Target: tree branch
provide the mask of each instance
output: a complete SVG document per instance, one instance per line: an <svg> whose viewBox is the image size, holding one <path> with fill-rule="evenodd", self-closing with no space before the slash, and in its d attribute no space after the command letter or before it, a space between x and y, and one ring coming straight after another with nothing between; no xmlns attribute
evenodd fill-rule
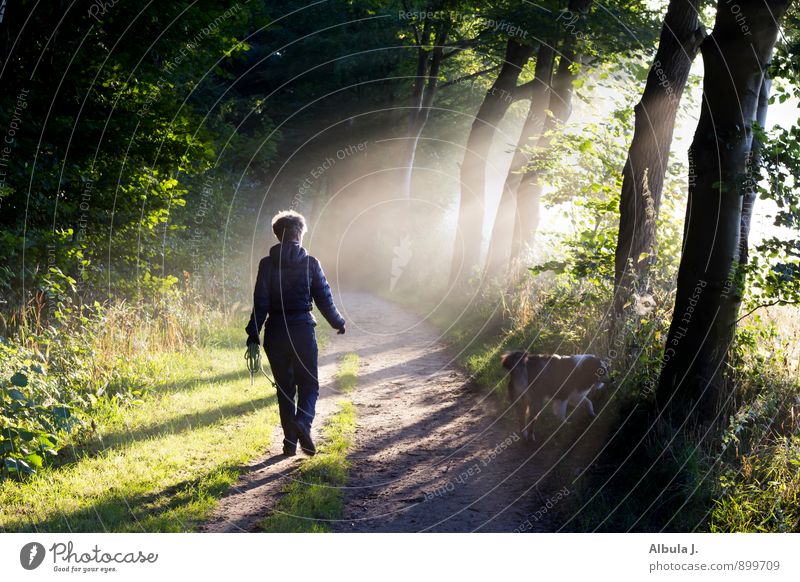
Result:
<svg viewBox="0 0 800 582"><path fill-rule="evenodd" d="M443 59L447 59L465 50L474 48L482 42L486 36L486 31L485 31L478 34L475 38L469 39L462 39L446 45L444 48L450 48L451 50L443 55Z"/></svg>
<svg viewBox="0 0 800 582"><path fill-rule="evenodd" d="M412 25L412 29L414 33L414 36L416 44L419 45L421 44L421 38L420 40L419 30L415 22ZM404 9L406 13L410 12L407 2L403 0L402 4Z"/></svg>
<svg viewBox="0 0 800 582"><path fill-rule="evenodd" d="M515 87L512 93L512 97L515 101L518 100L528 99L532 98L535 90L544 86L541 79L534 78L532 80Z"/></svg>
<svg viewBox="0 0 800 582"><path fill-rule="evenodd" d="M458 84L466 80L478 77L483 75L494 71L502 67L498 64L497 66L491 67L459 78L445 83L439 86L443 88L451 85Z"/></svg>
<svg viewBox="0 0 800 582"><path fill-rule="evenodd" d="M744 319L756 311L762 308L770 307L778 305L796 305L800 304L800 301L776 300L768 303L761 304L755 307L742 316L737 319L736 324L737 324Z"/></svg>

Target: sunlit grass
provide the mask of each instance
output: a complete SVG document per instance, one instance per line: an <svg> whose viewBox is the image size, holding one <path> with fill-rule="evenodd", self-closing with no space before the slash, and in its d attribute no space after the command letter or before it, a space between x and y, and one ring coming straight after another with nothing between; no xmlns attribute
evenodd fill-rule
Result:
<svg viewBox="0 0 800 582"><path fill-rule="evenodd" d="M353 390L357 382L358 369L360 360L358 354L350 353L343 356L340 362L335 378L338 389L344 393L348 393Z"/></svg>
<svg viewBox="0 0 800 582"><path fill-rule="evenodd" d="M74 461L59 467L48 469L22 483L7 481L0 485L0 528L11 531L191 531L197 523L208 516L218 498L238 477L239 467L268 448L278 417L274 396L263 378L252 387L242 362L243 346L206 348L182 355L165 356L160 386L138 406L104 410L104 424L87 444L74 450Z"/></svg>
<svg viewBox="0 0 800 582"><path fill-rule="evenodd" d="M715 502L710 521L710 532L800 532L800 464L800 436L782 438L759 447L749 454L738 457L739 465L721 476L722 495Z"/></svg>

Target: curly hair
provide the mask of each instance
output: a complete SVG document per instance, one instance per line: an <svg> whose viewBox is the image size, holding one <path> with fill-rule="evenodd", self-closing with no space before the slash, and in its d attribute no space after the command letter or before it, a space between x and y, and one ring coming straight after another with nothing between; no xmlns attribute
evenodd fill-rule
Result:
<svg viewBox="0 0 800 582"><path fill-rule="evenodd" d="M304 217L296 211L290 210L286 210L278 213L274 216L271 223L273 232L279 241L300 239L306 233L306 225Z"/></svg>

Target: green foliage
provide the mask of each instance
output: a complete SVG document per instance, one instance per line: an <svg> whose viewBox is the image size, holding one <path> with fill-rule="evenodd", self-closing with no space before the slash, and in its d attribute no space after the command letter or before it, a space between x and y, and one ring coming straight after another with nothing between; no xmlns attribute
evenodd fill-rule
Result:
<svg viewBox="0 0 800 582"><path fill-rule="evenodd" d="M278 414L274 392L264 378L252 388L241 363L241 325L217 320L213 340L180 354L165 352L153 355L146 373L153 383L148 397L139 406L116 405L117 399L100 399L91 416L98 428L60 452L60 462L22 480L0 480L0 530L51 532L187 532L209 517L218 499L235 484L242 469L255 456L270 448ZM233 341L227 339L238 330Z"/></svg>
<svg viewBox="0 0 800 582"><path fill-rule="evenodd" d="M800 447L800 436L786 436L760 446L737 458L737 462L727 467L720 477L721 494L715 503L711 517L710 530L716 532L800 532Z"/></svg>
<svg viewBox="0 0 800 582"><path fill-rule="evenodd" d="M13 308L31 299L20 294L23 285L34 292L48 287L47 275L56 269L74 281L73 298L88 302L112 292L130 293L145 272L165 279L188 269L191 254L207 256L219 240L205 234L218 232L223 209L218 203L195 237L179 235L201 223L195 220L200 206L209 202L199 184L212 178L218 191L235 184L249 160L262 165L273 157L276 145L255 138L273 127L261 100L228 84L250 47L242 38L269 21L263 4L201 1L190 5L172 4L143 11L140 6L118 2L98 16L79 8L60 13L24 1L8 7L0 27L3 37L21 35L5 57L0 113L5 128L12 117L18 127L3 182L0 221L0 250L10 263L18 262L24 268L0 272L0 285ZM58 41L49 38L58 29Z"/></svg>
<svg viewBox="0 0 800 582"><path fill-rule="evenodd" d="M735 395L737 406L722 437L720 457L722 462L716 476L720 492L714 503L709 526L712 531L768 531L772 532L797 531L800 526L798 507L800 488L800 385L785 372L796 356L797 330L790 334L785 322L797 317L793 307L776 307L761 316L750 317L737 330L737 336L730 362L732 379L737 387Z"/></svg>
<svg viewBox="0 0 800 582"><path fill-rule="evenodd" d="M2 455L0 478L30 474L63 456L64 447L81 442L96 429L98 420L108 408L124 408L140 404L156 380L157 373L151 364L154 354L161 352L171 353L197 343L210 332L215 314L198 317L196 304L188 304L174 296L156 305L132 307L120 303L106 308L97 303L93 306L74 306L69 298L58 302L53 321L45 324L35 309L25 311L22 324L6 325L5 337L0 337L0 377L3 383L0 401L0 448ZM62 274L54 272L51 289L59 287L64 279Z"/></svg>
<svg viewBox="0 0 800 582"><path fill-rule="evenodd" d="M794 2L789 8L783 20L781 40L775 48L772 61L771 76L775 79L772 90L772 102L778 102L782 103L793 97L800 99L800 9Z"/></svg>
<svg viewBox="0 0 800 582"><path fill-rule="evenodd" d="M789 127L776 127L770 132L758 131L759 137L763 142L762 167L753 170L768 178L764 180L758 180L759 176L753 177L758 183L759 198L773 202L776 207L773 223L778 229L780 234L767 237L756 245L743 274L749 281L746 307L750 309L769 304L800 304L800 202L797 195L800 190L800 125Z"/></svg>
<svg viewBox="0 0 800 582"><path fill-rule="evenodd" d="M561 128L551 134L552 146L541 151L534 150L529 167L540 172L544 181L552 186L554 190L545 197L545 203L550 206L560 205L574 226L572 232L560 243L564 251L561 258L550 260L531 269L534 274L549 271L563 273L568 270L572 277L596 287L613 283L619 196L621 185L620 167L624 164L625 152L623 137L630 128L629 117L617 117L615 122L607 125L588 124L578 132L562 132Z"/></svg>
<svg viewBox="0 0 800 582"><path fill-rule="evenodd" d="M0 338L0 373L3 379L3 386L0 395L0 478L35 473L63 447L71 433L87 427L85 412L96 400L96 395L86 388L87 382L91 375L92 354L85 344L70 341L56 335L50 328L35 336L29 335L25 344L13 342L7 338Z"/></svg>
<svg viewBox="0 0 800 582"><path fill-rule="evenodd" d="M75 413L77 408L73 404L74 386L66 385L50 374L42 358L32 351L11 343L5 338L0 338L0 368L3 384L0 394L0 480L9 476L20 477L34 473L49 459L56 456L66 437L73 429L86 425Z"/></svg>

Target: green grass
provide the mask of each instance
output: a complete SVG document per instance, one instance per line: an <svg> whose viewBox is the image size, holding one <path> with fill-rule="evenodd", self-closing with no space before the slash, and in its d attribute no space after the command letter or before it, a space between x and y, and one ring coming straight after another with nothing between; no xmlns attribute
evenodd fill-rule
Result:
<svg viewBox="0 0 800 582"><path fill-rule="evenodd" d="M323 521L335 519L340 516L343 508L343 493L342 486L346 483L348 466L347 453L352 444L356 421L356 408L350 399L343 399L339 404L339 409L327 422L322 433L322 442L316 455L303 462L297 473L296 479L288 486L274 513L260 523L260 530L267 532L324 532L329 530ZM336 376L337 386L344 393L349 393L355 388L360 358L355 354L347 354L341 359Z"/></svg>
<svg viewBox="0 0 800 582"><path fill-rule="evenodd" d="M340 391L346 394L351 392L356 387L359 364L360 360L357 354L351 353L343 356L341 360L335 377L337 385Z"/></svg>
<svg viewBox="0 0 800 582"><path fill-rule="evenodd" d="M107 407L96 417L101 420L97 434L67 455L69 463L44 470L24 482L6 481L0 484L0 529L7 531L136 531L159 532L192 531L197 523L208 517L218 498L236 481L241 467L269 447L274 426L279 422L274 392L263 377L252 388L243 362L241 342L230 343L222 339L215 345L179 355L164 355L160 360L161 380L144 402L134 407Z"/></svg>
<svg viewBox="0 0 800 582"><path fill-rule="evenodd" d="M740 456L738 466L731 463L731 468L721 476L722 494L715 503L710 522L710 532L800 532L800 436L787 436L758 447L748 454Z"/></svg>

